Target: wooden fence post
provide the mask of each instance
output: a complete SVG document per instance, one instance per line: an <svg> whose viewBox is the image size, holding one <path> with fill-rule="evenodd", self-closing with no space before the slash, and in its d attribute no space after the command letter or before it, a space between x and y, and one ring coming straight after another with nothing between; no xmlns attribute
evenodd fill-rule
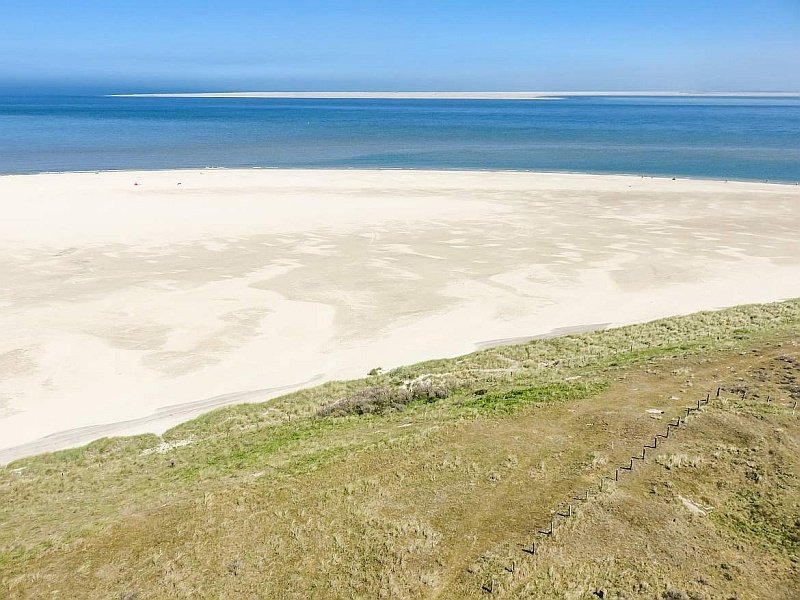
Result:
<svg viewBox="0 0 800 600"><path fill-rule="evenodd" d="M491 594L494 594L494 582L495 582L494 578L492 578L487 585L483 586L483 590L484 589Z"/></svg>

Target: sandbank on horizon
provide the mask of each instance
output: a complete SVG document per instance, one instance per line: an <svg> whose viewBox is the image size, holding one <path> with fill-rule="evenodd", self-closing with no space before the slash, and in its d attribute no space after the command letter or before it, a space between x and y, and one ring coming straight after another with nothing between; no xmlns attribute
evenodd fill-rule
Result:
<svg viewBox="0 0 800 600"><path fill-rule="evenodd" d="M624 324L707 309L800 296L800 187L789 185L597 175L509 172L206 169L202 170L41 174L0 176L0 274L3 282L0 306L0 463L31 453L76 445L110 433L161 432L179 422L221 404L261 400L325 380L362 377L370 370L465 353L489 343L502 343L569 329ZM47 435L68 432L33 444Z"/></svg>
<svg viewBox="0 0 800 600"><path fill-rule="evenodd" d="M568 97L584 97L589 96L604 97L612 96L619 97L791 97L800 96L800 92L702 92L680 91L575 91L571 92L537 91L257 91L215 92L206 92L119 93L107 95L111 97L128 98L270 98L281 99L411 99L466 100L556 100Z"/></svg>

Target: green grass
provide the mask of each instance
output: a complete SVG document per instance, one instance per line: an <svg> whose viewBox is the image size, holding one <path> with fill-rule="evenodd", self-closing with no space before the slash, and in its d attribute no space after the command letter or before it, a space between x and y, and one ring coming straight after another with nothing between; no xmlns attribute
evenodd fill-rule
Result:
<svg viewBox="0 0 800 600"><path fill-rule="evenodd" d="M787 513L786 507L791 505L793 499L785 497L771 489L761 490L750 487L737 491L724 512L712 514L712 519L731 533L734 539L750 541L757 545L766 546L777 551L784 552L794 556L796 560L800 560L800 513Z"/></svg>
<svg viewBox="0 0 800 600"><path fill-rule="evenodd" d="M458 407L468 409L475 409L484 413L504 413L511 414L530 405L588 398L599 393L607 388L607 384L602 382L592 383L555 383L515 389L499 392L490 392L472 396L459 403Z"/></svg>
<svg viewBox="0 0 800 600"><path fill-rule="evenodd" d="M334 418L325 419L311 419L272 426L266 431L256 431L238 434L234 439L226 438L216 439L212 446L205 450L205 459L201 462L191 461L191 466L177 469L177 473L183 480L196 480L204 476L222 476L248 469L256 469L262 466L278 453L291 454L293 450L303 445L309 440L314 439L317 445L335 445L335 441L328 438L339 436L344 430L353 427L353 420L338 420ZM332 448L326 448L326 452L330 452ZM363 424L365 418L358 421ZM311 457L304 457L307 462Z"/></svg>

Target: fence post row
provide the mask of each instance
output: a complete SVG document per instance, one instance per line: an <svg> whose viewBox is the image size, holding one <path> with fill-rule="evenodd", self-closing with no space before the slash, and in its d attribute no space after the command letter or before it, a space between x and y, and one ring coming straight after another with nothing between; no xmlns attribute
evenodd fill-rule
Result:
<svg viewBox="0 0 800 600"><path fill-rule="evenodd" d="M616 467L614 473L614 481L618 482L621 469L633 471L634 459L645 461L647 448L658 448L658 437L669 438L671 429L679 427L686 417L677 416L675 423L671 421L667 424L665 434L658 434L654 437L652 446L645 444L642 449L641 457L637 456L631 458L628 466ZM702 403L708 404L710 400L710 391L704 400L697 399L697 407L690 407L686 408L686 415L690 414L692 410L699 411ZM556 516L561 513L555 513L551 518L549 531L539 531L540 534L553 536L555 528ZM537 555L537 546L535 540L531 542L530 548L523 546L523 551L532 555ZM491 579L489 583L483 586L484 590L491 594L495 591L496 579ZM567 503L568 511L566 518L573 517L573 510L572 503ZM516 561L512 561L511 566L505 569L513 574L516 569ZM606 478L600 477L599 490L601 494L604 490L604 482ZM587 489L583 498L577 497L579 499L588 501L591 491ZM720 398L721 386L716 389L716 397ZM797 405L797 400L793 406L793 415ZM742 392L743 400L747 392ZM772 402L769 395L767 401Z"/></svg>
<svg viewBox="0 0 800 600"><path fill-rule="evenodd" d="M671 429L678 428L681 424L686 422L685 417L677 416L675 423L670 421L667 425L665 434L658 434L654 437L652 446L645 444L642 449L641 457L637 456L631 458L628 466L616 467L614 473L614 481L618 483L620 470L633 470L634 459L641 460L645 460L647 448L658 448L658 437L669 438ZM687 407L686 411L687 417L693 410L699 411L702 403L708 404L710 401L710 391L704 401L697 399L697 407ZM551 517L549 531L540 531L539 533L546 535L554 535L556 516L561 513L557 513ZM532 555L537 554L537 546L535 541L532 541L530 549L523 547L523 551ZM495 579L492 579L488 585L484 585L484 589L489 593L493 593L495 588ZM599 489L601 493L604 491L604 482L607 477L600 477ZM573 512L572 504L568 503L568 510L567 517L573 517ZM516 568L516 561L513 561L510 569L506 567L509 572L514 573ZM575 498L588 501L590 492L587 488L584 498ZM797 401L794 401L792 408L792 414L794 414L797 407ZM719 398L721 393L721 386L716 389L716 397ZM746 391L742 391L742 399L746 398ZM771 402L771 396L767 396L767 402Z"/></svg>

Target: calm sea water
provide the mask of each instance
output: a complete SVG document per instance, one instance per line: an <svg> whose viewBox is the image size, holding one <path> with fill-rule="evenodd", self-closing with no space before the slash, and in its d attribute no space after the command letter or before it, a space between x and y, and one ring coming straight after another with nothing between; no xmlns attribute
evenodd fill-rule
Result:
<svg viewBox="0 0 800 600"><path fill-rule="evenodd" d="M541 101L186 99L77 97L0 97L0 173L196 167L272 167L477 169L575 171L786 181L800 181L800 98L656 98L588 97Z"/></svg>

